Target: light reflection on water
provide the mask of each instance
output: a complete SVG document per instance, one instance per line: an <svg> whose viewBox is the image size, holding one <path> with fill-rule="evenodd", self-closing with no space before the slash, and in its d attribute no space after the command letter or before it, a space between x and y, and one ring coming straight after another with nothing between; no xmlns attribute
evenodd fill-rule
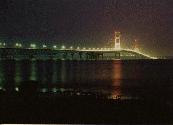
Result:
<svg viewBox="0 0 173 125"><path fill-rule="evenodd" d="M21 62L17 62L19 63L15 63L15 81L16 85L20 83L22 81L21 74L22 74L21 69Z"/></svg>
<svg viewBox="0 0 173 125"><path fill-rule="evenodd" d="M114 62L113 69L113 75L114 73L113 82L113 86L118 87L118 89L116 89L113 91L112 92L110 97L108 97L114 99L118 99L122 96L121 91L121 84L123 76L122 75L122 63L120 59L119 62L118 60L115 64Z"/></svg>
<svg viewBox="0 0 173 125"><path fill-rule="evenodd" d="M53 66L53 70L52 81L52 83L56 83L57 81L57 77L58 73L57 75L57 69L56 62L53 62L52 66L53 64L52 68Z"/></svg>
<svg viewBox="0 0 173 125"><path fill-rule="evenodd" d="M3 71L4 73L3 69L3 65L1 61L0 62L0 85L1 89L4 83L4 79L5 81L4 76L4 75Z"/></svg>
<svg viewBox="0 0 173 125"><path fill-rule="evenodd" d="M30 78L31 81L36 81L37 80L37 76L36 72L37 74L36 67L36 63L33 59L33 61L31 61L31 65ZM22 75L17 76L20 77Z"/></svg>
<svg viewBox="0 0 173 125"><path fill-rule="evenodd" d="M145 89L145 87L152 86L162 85L163 83L159 81L167 80L164 84L169 84L173 81L167 81L173 79L171 73L173 69L171 63L167 64L166 65L162 63L158 64L153 62L136 62L138 61L127 62L119 60L115 61L64 61L46 60L48 61L35 60L13 61L15 60L3 61L1 59L0 64L0 89L7 88L5 89L13 88L14 89L22 84L30 82L35 82L35 84L39 84L39 92L44 93L52 93L56 94L57 93L73 95L106 95L108 98L115 99L131 98L133 95L135 98L140 94L133 88L139 87ZM163 72L167 76L166 79L162 76ZM142 91L147 95L148 92Z"/></svg>
<svg viewBox="0 0 173 125"><path fill-rule="evenodd" d="M65 64L66 64L63 60L61 67L60 66L61 70L61 80L64 84L66 81L66 68Z"/></svg>

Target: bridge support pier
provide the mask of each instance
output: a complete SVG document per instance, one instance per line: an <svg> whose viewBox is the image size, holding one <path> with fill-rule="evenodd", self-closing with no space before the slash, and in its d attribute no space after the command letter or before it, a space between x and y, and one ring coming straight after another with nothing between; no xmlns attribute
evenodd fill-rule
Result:
<svg viewBox="0 0 173 125"><path fill-rule="evenodd" d="M120 59L120 55L121 57L120 52L116 52L115 55L115 59Z"/></svg>
<svg viewBox="0 0 173 125"><path fill-rule="evenodd" d="M82 54L83 53L79 52L79 59L82 60Z"/></svg>
<svg viewBox="0 0 173 125"><path fill-rule="evenodd" d="M101 55L102 61L103 59L103 52Z"/></svg>
<svg viewBox="0 0 173 125"><path fill-rule="evenodd" d="M71 53L71 58L73 61L74 54L75 53Z"/></svg>
<svg viewBox="0 0 173 125"><path fill-rule="evenodd" d="M65 51L63 54L63 59L66 59L67 57L67 53Z"/></svg>

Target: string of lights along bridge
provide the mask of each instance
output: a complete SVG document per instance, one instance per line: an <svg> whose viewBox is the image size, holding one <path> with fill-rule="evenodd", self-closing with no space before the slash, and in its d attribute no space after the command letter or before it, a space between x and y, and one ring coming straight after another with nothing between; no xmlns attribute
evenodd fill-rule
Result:
<svg viewBox="0 0 173 125"><path fill-rule="evenodd" d="M55 45L52 46L52 48L48 48L47 45L43 44L41 48L40 47L38 48L36 44L32 43L30 45L28 48L24 47L23 47L21 43L15 43L15 46L13 47L7 47L7 44L5 43L0 43L0 58L3 59L50 59L71 60L108 60L127 59L157 59L157 58L143 53L138 50L137 48L133 49L127 49L121 48L121 33L119 32L115 32L115 43L113 48L88 48L82 47L84 48L78 47L75 48L72 46L68 48L67 49L64 45L59 48Z"/></svg>

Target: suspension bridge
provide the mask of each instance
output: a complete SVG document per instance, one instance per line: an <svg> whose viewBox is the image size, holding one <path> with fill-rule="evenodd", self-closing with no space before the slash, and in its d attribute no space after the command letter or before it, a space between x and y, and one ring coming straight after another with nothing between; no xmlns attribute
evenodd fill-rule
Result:
<svg viewBox="0 0 173 125"><path fill-rule="evenodd" d="M38 48L37 49L36 44L30 44L30 47L26 48L22 47L22 44L18 43L15 44L15 47L6 47L6 44L4 43L0 43L0 59L14 59L18 60L27 59L44 59L42 60L48 59L67 60L104 60L131 59L156 59L158 58L154 57L151 56L138 51L138 50L129 49L125 49L121 48L120 39L121 35L120 32L115 32L115 43L113 48L82 48L76 47L78 48L72 48L74 47L67 48L64 46L60 47L62 48L57 48L57 46L55 45L51 48L47 48L46 44L41 47L43 48Z"/></svg>

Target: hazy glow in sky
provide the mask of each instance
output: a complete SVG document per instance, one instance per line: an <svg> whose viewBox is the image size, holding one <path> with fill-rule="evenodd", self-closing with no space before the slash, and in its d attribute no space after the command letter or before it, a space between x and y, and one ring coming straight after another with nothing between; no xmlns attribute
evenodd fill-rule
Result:
<svg viewBox="0 0 173 125"><path fill-rule="evenodd" d="M71 46L71 45L75 46L102 47L112 45L107 42L113 41L114 31L120 31L122 34L122 44L124 47L131 46L134 39L138 39L139 43L139 47L143 48L143 50L153 54L169 55L173 55L173 1L171 0L36 0L24 0L20 1L12 0L5 1L0 1L0 38L4 38L8 40L8 42L12 43L19 39L23 39L25 43L29 43L30 40L40 41L42 43L48 43L63 44Z"/></svg>

